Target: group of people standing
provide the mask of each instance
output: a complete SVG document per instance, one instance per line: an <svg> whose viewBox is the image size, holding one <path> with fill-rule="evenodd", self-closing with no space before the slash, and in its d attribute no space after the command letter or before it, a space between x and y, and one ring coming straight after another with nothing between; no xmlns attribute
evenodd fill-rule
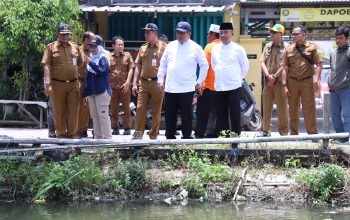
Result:
<svg viewBox="0 0 350 220"><path fill-rule="evenodd" d="M306 130L308 134L317 134L316 108L315 95L319 89L320 73L321 75L323 58L319 52L317 45L308 41L305 26L297 26L293 28L291 33L293 44L289 44L283 41L283 35L286 29L280 24L276 24L273 28L269 28L271 38L271 42L266 45L263 51L261 62L262 71L265 81L263 92L263 131L261 136L270 136L271 118L273 104L276 102L278 118L278 131L280 135L299 135L299 122L300 102L302 105L302 109ZM348 43L349 29L344 27L336 29L335 34L337 49L331 53L330 59L331 71L328 82L330 90L331 114L334 128L337 133L344 132L350 132L350 102L346 95L350 95L350 52ZM350 140L346 138L335 141L344 143ZM288 122L290 131L288 129Z"/></svg>
<svg viewBox="0 0 350 220"><path fill-rule="evenodd" d="M121 102L124 109L124 135L130 134L131 125L130 114L130 93L138 94L135 127L132 139L142 139L146 127L147 113L151 108L152 124L148 134L151 139L156 139L159 132L161 112L164 107L166 128L165 135L167 139L175 139L177 117L180 113L182 138L192 138L192 105L194 93L198 92L197 117L195 138L217 137L220 131L229 130L238 136L241 132L240 113L241 84L250 67L244 48L233 42L233 23L211 24L208 33L208 45L203 49L191 39L192 29L188 22L180 21L176 27L176 40L167 43L159 39L157 24L149 23L143 28L146 41L140 48L135 63L129 52L124 52L124 39L119 36L112 38L112 45L114 50L111 54L103 48L102 38L90 32L83 33L83 44L79 47L70 41L71 27L66 24L59 24L56 41L48 45L43 55L45 94L51 97L56 135L60 138L86 137L89 118L89 112L93 120L94 138L108 138L119 134L119 106ZM265 81L263 92L263 129L262 136L270 136L272 106L276 102L278 115L278 130L281 136L289 134L288 121L291 135L298 135L300 100L302 105L307 134L317 134L315 98L314 93L317 89L322 67L322 57L317 49L317 45L307 41L306 30L302 25L292 29L293 44L289 44L283 41L284 28L281 24L277 24L269 30L272 41L265 46L261 60L262 71ZM349 103L345 97L343 90L349 89L349 53L347 41L350 30L346 28L336 31L337 52L331 56L332 75L330 81L333 123L337 132L350 131ZM215 123L214 135L206 133L209 120ZM347 79L339 85L339 74ZM112 120L108 117L110 104ZM345 118L343 124L340 114ZM132 88L130 85L133 78ZM338 106L336 110L333 106Z"/></svg>

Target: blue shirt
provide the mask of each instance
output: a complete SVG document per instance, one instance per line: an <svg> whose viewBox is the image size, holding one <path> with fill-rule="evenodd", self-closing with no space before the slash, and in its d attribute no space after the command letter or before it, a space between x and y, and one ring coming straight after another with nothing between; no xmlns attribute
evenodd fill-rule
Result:
<svg viewBox="0 0 350 220"><path fill-rule="evenodd" d="M83 97L94 95L98 95L103 93L106 91L111 97L112 93L111 88L109 82L109 63L106 57L102 56L100 60L98 65L93 62L89 63L90 67L95 71L95 73L88 71L87 73L87 77L85 83L85 88L83 93Z"/></svg>

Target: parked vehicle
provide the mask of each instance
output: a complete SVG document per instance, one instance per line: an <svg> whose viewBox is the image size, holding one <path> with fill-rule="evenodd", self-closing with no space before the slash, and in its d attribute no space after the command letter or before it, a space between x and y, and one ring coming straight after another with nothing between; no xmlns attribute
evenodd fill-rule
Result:
<svg viewBox="0 0 350 220"><path fill-rule="evenodd" d="M261 130L262 126L262 118L261 114L256 108L256 101L254 96L253 91L252 85L250 85L244 80L242 84L242 97L240 101L241 111L241 124L244 129L244 130L253 131L257 131Z"/></svg>

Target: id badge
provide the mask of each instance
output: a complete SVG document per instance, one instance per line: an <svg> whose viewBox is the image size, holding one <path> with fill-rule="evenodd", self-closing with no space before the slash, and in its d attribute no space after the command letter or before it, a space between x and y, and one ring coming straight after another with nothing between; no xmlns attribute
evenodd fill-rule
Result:
<svg viewBox="0 0 350 220"><path fill-rule="evenodd" d="M77 65L77 58L75 57L72 58L72 63L73 65Z"/></svg>
<svg viewBox="0 0 350 220"><path fill-rule="evenodd" d="M157 64L157 63L156 59L152 59L152 66L156 66Z"/></svg>

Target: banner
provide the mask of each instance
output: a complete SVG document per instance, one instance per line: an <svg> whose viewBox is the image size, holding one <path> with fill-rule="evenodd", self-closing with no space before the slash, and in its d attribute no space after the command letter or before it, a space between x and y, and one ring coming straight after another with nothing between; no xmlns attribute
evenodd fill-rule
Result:
<svg viewBox="0 0 350 220"><path fill-rule="evenodd" d="M339 8L281 8L280 17L280 21L283 22L292 22L315 21L349 21L350 19L350 7L343 7Z"/></svg>

